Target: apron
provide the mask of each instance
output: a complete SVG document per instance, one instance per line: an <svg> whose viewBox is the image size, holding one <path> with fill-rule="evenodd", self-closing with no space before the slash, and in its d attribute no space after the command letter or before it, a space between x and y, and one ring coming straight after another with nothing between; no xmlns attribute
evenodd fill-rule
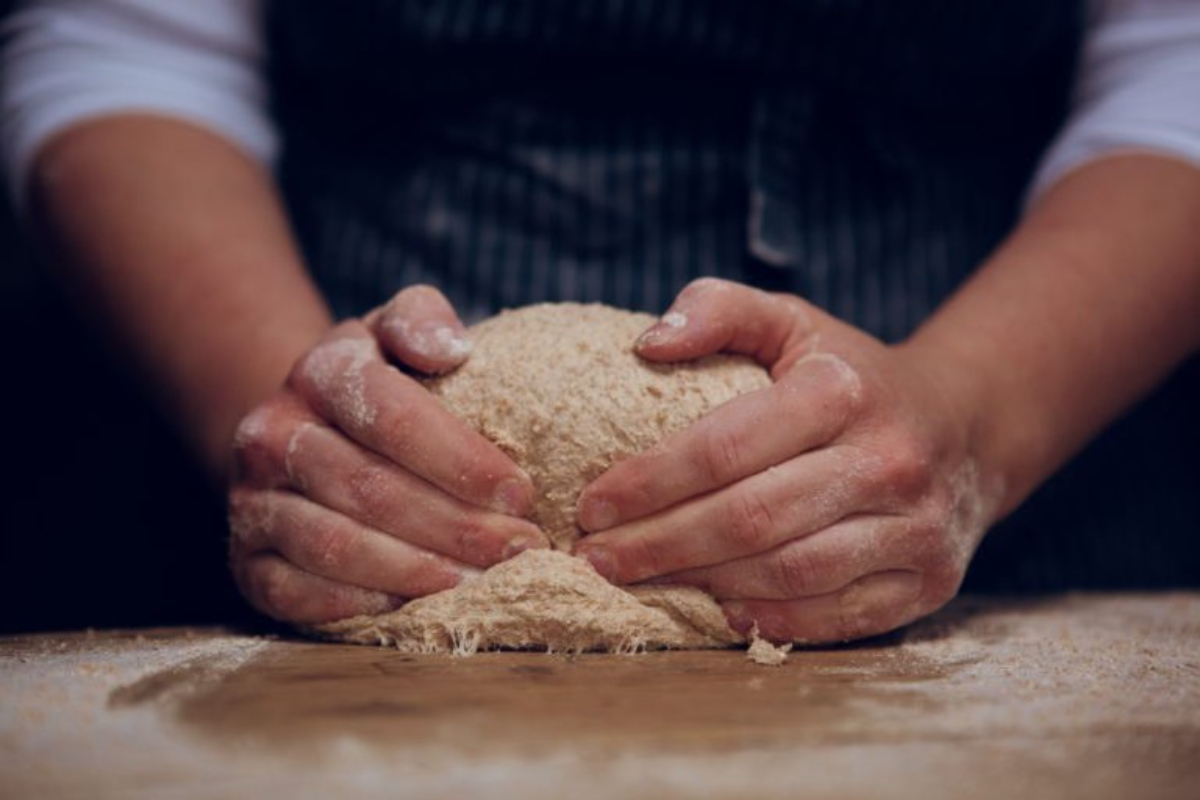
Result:
<svg viewBox="0 0 1200 800"><path fill-rule="evenodd" d="M1062 122L1083 23L1080 3L1012 0L966 3L901 0L393 0L290 0L270 5L268 24L274 113L284 138L278 177L310 269L338 315L358 315L412 282L436 284L468 321L530 302L574 300L661 312L686 282L708 274L797 294L888 342L904 338L972 272L1016 222L1023 193L1040 154ZM1022 590L1082 586L1200 584L1200 459L1188 458L1200 445L1187 411L1200 407L1195 363L1166 389L1105 435L988 537L968 577L968 589Z"/></svg>

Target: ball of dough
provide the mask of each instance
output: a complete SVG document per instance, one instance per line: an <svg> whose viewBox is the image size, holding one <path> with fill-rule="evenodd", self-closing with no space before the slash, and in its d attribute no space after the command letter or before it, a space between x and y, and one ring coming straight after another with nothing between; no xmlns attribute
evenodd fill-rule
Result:
<svg viewBox="0 0 1200 800"><path fill-rule="evenodd" d="M451 409L496 444L530 475L538 492L532 518L546 532L556 549L569 550L580 534L574 523L576 501L583 488L616 461L644 450L733 397L771 384L765 369L741 356L716 355L669 365L652 364L637 357L631 348L637 336L656 321L652 316L594 304L539 304L501 313L472 327L469 332L474 348L468 361L453 373L427 381L428 388Z"/></svg>

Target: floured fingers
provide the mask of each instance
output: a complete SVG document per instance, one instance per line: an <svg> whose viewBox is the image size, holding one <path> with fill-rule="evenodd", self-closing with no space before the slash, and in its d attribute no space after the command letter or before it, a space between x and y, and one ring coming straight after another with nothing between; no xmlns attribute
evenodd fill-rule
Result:
<svg viewBox="0 0 1200 800"><path fill-rule="evenodd" d="M526 516L533 502L532 481L497 447L448 410L419 383L386 362L369 330L361 322L347 322L335 329L294 367L287 384L323 419L363 447L467 503L514 516Z"/></svg>
<svg viewBox="0 0 1200 800"><path fill-rule="evenodd" d="M930 612L921 601L923 577L915 571L890 570L868 574L835 592L793 600L774 601L766 600L728 601L722 605L732 628L747 636L754 627L763 638L778 642L786 641L810 644L844 642L890 632Z"/></svg>
<svg viewBox="0 0 1200 800"><path fill-rule="evenodd" d="M235 490L230 496L231 559L242 590L259 609L277 618L307 622L340 617L350 597L364 609L381 607L381 596L390 598L384 606L394 607L404 598L414 598L450 588L477 571L473 567L409 543L358 522L299 495L287 491ZM263 567L263 555L272 555L306 578L280 572L277 566ZM296 584L322 587L322 601L297 596Z"/></svg>

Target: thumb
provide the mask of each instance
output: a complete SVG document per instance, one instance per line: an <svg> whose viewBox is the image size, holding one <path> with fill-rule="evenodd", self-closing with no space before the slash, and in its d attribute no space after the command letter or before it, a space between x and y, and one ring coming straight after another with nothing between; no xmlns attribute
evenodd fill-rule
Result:
<svg viewBox="0 0 1200 800"><path fill-rule="evenodd" d="M427 374L442 374L464 363L471 351L471 345L462 322L445 296L433 286L415 285L400 291L384 306L368 315L365 320L385 352L405 365Z"/></svg>
<svg viewBox="0 0 1200 800"><path fill-rule="evenodd" d="M815 341L817 323L827 318L827 314L796 296L769 293L733 282L712 278L700 278L684 288L661 319L642 334L634 344L634 351L647 361L664 362L688 360L719 352L737 353L751 357L767 368L774 368L788 355L790 360L809 351Z"/></svg>

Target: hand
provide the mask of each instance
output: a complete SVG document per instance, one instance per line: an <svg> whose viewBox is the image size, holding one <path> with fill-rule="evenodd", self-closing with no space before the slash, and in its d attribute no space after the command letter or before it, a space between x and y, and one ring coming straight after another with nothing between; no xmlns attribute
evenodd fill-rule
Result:
<svg viewBox="0 0 1200 800"><path fill-rule="evenodd" d="M616 583L652 582L693 585L712 593L722 604L731 625L745 634L756 623L764 638L810 642L848 640L889 631L936 609L953 597L995 507L970 450L971 417L955 405L936 369L902 347L889 347L794 296L774 295L719 280L701 279L683 290L665 319L641 336L635 350L648 361L681 361L720 351L748 354L770 369L773 385L732 400L645 453L616 464L581 493L577 519L588 534L576 547L601 573Z"/></svg>
<svg viewBox="0 0 1200 800"><path fill-rule="evenodd" d="M240 590L258 610L283 621L313 623L393 609L408 599L452 587L463 578L524 549L549 546L536 525L520 517L529 512L534 490L528 477L497 448L448 411L421 384L388 362L388 357L423 373L443 373L464 362L470 349L461 323L444 297L430 287L407 288L363 320L341 323L296 364L283 388L243 419L235 438L235 474L229 493L232 570Z"/></svg>

